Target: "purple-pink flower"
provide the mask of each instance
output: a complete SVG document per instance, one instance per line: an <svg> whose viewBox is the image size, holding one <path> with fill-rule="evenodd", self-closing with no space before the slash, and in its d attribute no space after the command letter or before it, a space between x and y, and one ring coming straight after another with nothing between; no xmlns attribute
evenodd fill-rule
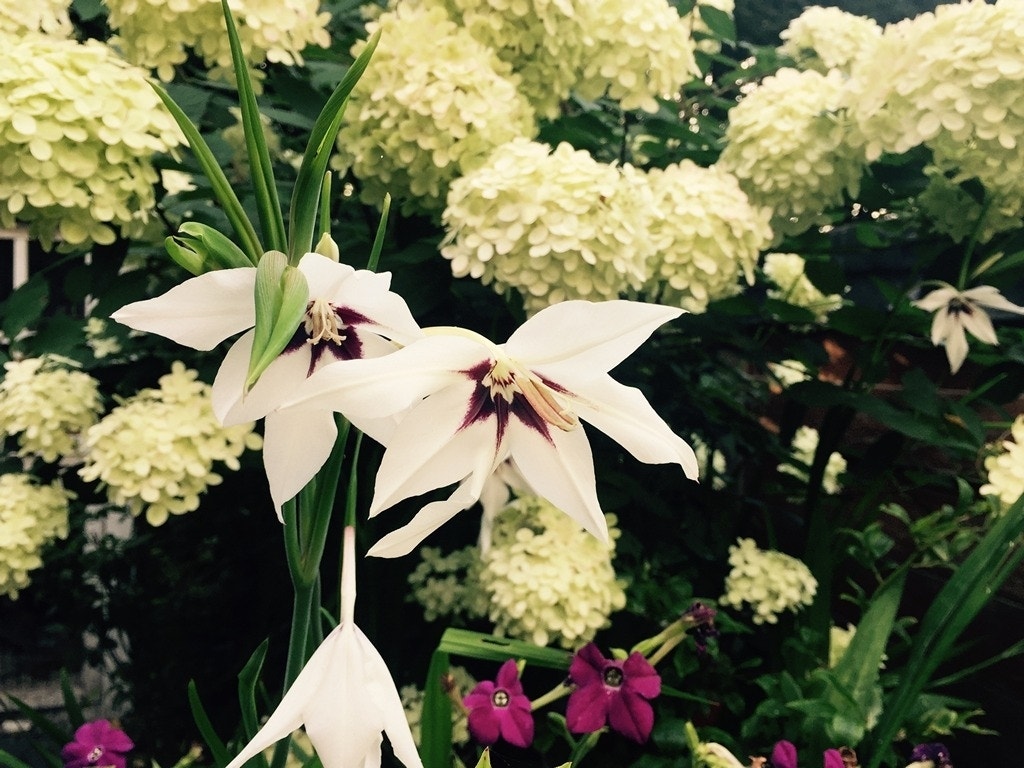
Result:
<svg viewBox="0 0 1024 768"><path fill-rule="evenodd" d="M661 678L642 654L634 651L626 660L606 659L594 643L589 643L578 651L570 667L570 680L577 688L570 694L567 710L567 726L574 733L589 733L597 731L606 725L637 743L645 743L653 727L654 713L650 701L661 693Z"/></svg>
<svg viewBox="0 0 1024 768"><path fill-rule="evenodd" d="M107 719L87 722L76 730L73 741L64 746L61 753L65 768L126 768L126 754L134 748L134 743L123 731L115 727Z"/></svg>
<svg viewBox="0 0 1024 768"><path fill-rule="evenodd" d="M953 768L949 751L941 742L918 744L913 748L910 759L912 764L921 763L925 764L930 763L935 768Z"/></svg>
<svg viewBox="0 0 1024 768"><path fill-rule="evenodd" d="M530 702L524 693L515 660L510 658L500 668L495 681L482 681L462 700L468 711L468 726L471 734L480 744L493 745L500 738L513 745L525 748L533 742L534 726Z"/></svg>
<svg viewBox="0 0 1024 768"><path fill-rule="evenodd" d="M774 745L771 758L772 768L797 768L797 750L794 744L785 740L781 740ZM823 768L845 768L845 762L840 751L836 749L828 749L823 752Z"/></svg>

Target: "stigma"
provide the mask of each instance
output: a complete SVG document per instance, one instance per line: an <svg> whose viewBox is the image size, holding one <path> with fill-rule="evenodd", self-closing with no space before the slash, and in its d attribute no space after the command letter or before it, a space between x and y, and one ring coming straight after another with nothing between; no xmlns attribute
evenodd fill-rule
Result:
<svg viewBox="0 0 1024 768"><path fill-rule="evenodd" d="M329 302L321 298L317 298L309 302L306 312L304 324L308 343L315 345L323 341L339 344L345 340L345 336L342 332L344 327L333 307Z"/></svg>
<svg viewBox="0 0 1024 768"><path fill-rule="evenodd" d="M565 404L561 401L553 389L538 377L509 360L497 359L481 380L481 384L489 389L492 402L500 398L511 405L517 395L521 396L535 413L545 422L564 431L571 431L579 426L579 420L576 414Z"/></svg>

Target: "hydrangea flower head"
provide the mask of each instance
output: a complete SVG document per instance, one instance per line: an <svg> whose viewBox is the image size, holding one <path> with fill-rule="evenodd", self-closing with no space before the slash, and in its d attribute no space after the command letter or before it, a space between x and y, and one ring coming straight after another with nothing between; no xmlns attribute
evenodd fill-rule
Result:
<svg viewBox="0 0 1024 768"><path fill-rule="evenodd" d="M623 660L605 658L594 643L588 643L576 653L570 667L569 679L576 687L569 696L566 717L568 729L575 733L590 733L607 726L637 743L646 743L653 727L654 715L650 701L661 694L661 678L643 655L635 651Z"/></svg>
<svg viewBox="0 0 1024 768"><path fill-rule="evenodd" d="M988 456L984 459L984 466L987 473L986 483L978 490L981 495L996 496L1005 508L1011 505L1024 493L1024 415L1017 417L1011 425L1009 438L1001 443L1002 451Z"/></svg>
<svg viewBox="0 0 1024 768"><path fill-rule="evenodd" d="M477 546L469 546L444 555L438 547L423 547L419 550L420 562L408 577L413 599L423 608L425 621L433 621L441 617L452 618L464 617L468 619L485 617L488 611L489 599L480 582L480 573L483 566Z"/></svg>
<svg viewBox="0 0 1024 768"><path fill-rule="evenodd" d="M812 427L802 426L795 431L791 447L791 461L784 462L777 467L778 471L791 475L805 482L809 481L809 471L813 463L819 440L818 431ZM833 452L828 459L822 479L822 488L827 494L834 495L842 490L841 478L847 467L846 459L839 452Z"/></svg>
<svg viewBox="0 0 1024 768"><path fill-rule="evenodd" d="M20 456L36 455L48 463L76 454L79 435L96 423L102 405L97 381L86 373L71 368L56 358L45 356L4 363L5 374L0 384L0 438L6 435L17 436Z"/></svg>
<svg viewBox="0 0 1024 768"><path fill-rule="evenodd" d="M500 668L495 681L486 680L481 682L462 700L468 711L468 727L474 739L484 745L494 745L500 738L513 745L523 748L530 746L534 735L534 723L529 699L525 695L515 659L508 659Z"/></svg>
<svg viewBox="0 0 1024 768"><path fill-rule="evenodd" d="M473 277L501 292L517 289L529 313L568 299L606 300L618 298L623 292L640 289L645 279L651 246L648 230L652 196L643 176L630 166L618 167L596 161L589 153L562 143L552 151L547 145L522 139L505 144L494 151L483 165L452 182L442 219L447 233L440 249L456 277Z"/></svg>
<svg viewBox="0 0 1024 768"><path fill-rule="evenodd" d="M14 0L0 0L0 31L17 36L39 33L56 37L69 38L73 31L73 27L68 11L70 0L37 0L28 4Z"/></svg>
<svg viewBox="0 0 1024 768"><path fill-rule="evenodd" d="M75 731L74 740L63 747L60 755L64 761L64 768L127 768L127 753L134 749L134 742L120 729L115 727L108 720L97 720L84 723Z"/></svg>
<svg viewBox="0 0 1024 768"><path fill-rule="evenodd" d="M847 12L835 7L809 6L779 34L784 44L777 49L782 54L794 59L801 69L813 69L823 73L835 68L848 73L854 60L863 55L870 55L882 34L882 28L872 19Z"/></svg>
<svg viewBox="0 0 1024 768"><path fill-rule="evenodd" d="M86 481L99 481L106 486L108 498L112 503L126 505L136 517L144 512L150 525L162 525L171 514L183 514L198 509L200 495L211 485L219 484L223 478L213 470L216 462L232 470L239 469L238 457L247 449L258 449L262 443L251 423L223 427L214 415L210 387L197 379L197 373L176 361L171 372L160 378L158 389L144 389L115 408L87 431L85 464L78 473Z"/></svg>
<svg viewBox="0 0 1024 768"><path fill-rule="evenodd" d="M839 294L824 294L812 283L805 273L805 260L800 255L791 253L769 253L765 258L762 268L766 277L777 287L768 289L768 296L798 307L803 307L813 312L818 322L825 322L829 313L841 307L843 300Z"/></svg>
<svg viewBox="0 0 1024 768"><path fill-rule="evenodd" d="M591 640L598 630L608 625L611 612L624 608L626 600L622 582L617 579L612 563L616 530L614 517L609 516L609 541L604 542L584 531L579 524L548 502L536 496L523 496L509 504L495 519L491 536L491 545L481 557L480 584L490 599L489 616L498 633L544 646L556 640L564 648L571 649Z"/></svg>
<svg viewBox="0 0 1024 768"><path fill-rule="evenodd" d="M139 68L126 65L108 45L93 40L84 43L40 35L3 37L7 50L0 69L0 164L3 168L5 184L0 192L0 226L28 225L31 236L48 248L59 238L63 247L112 243L118 232L129 238L142 235L155 202L154 185L158 178L152 162L154 154L171 150L181 142L180 131Z"/></svg>
<svg viewBox="0 0 1024 768"><path fill-rule="evenodd" d="M753 620L754 624L777 623L779 614L786 610L795 612L806 605L810 605L817 590L817 583L805 564L795 558L778 551L759 549L753 539L738 539L737 545L730 546L728 561L732 568L725 581L725 593L721 599L723 603L739 608L748 603L753 610Z"/></svg>
<svg viewBox="0 0 1024 768"><path fill-rule="evenodd" d="M404 685L399 691L402 703L414 742L420 747L422 739L422 717L425 699L425 692L414 685ZM447 691L456 691L471 690L476 686L477 682L464 667L452 665L442 681L442 687ZM452 745L468 744L471 737L468 726L467 713L464 707L452 707Z"/></svg>
<svg viewBox="0 0 1024 768"><path fill-rule="evenodd" d="M30 584L29 572L42 566L40 552L44 546L57 538L66 538L68 531L68 512L69 500L74 497L58 482L47 485L38 484L30 475L19 473L0 474L0 595L15 599L20 591Z"/></svg>
<svg viewBox="0 0 1024 768"><path fill-rule="evenodd" d="M533 110L518 90L518 79L507 63L451 20L441 6L400 6L367 25L368 33L380 30L387 43L376 51L372 63L352 91L338 139L333 168L351 171L362 183L362 197L366 202L379 205L386 191L401 201L404 213L440 213L451 180L478 167L493 150L518 137L531 137L537 133ZM360 42L352 48L355 57L366 43Z"/></svg>

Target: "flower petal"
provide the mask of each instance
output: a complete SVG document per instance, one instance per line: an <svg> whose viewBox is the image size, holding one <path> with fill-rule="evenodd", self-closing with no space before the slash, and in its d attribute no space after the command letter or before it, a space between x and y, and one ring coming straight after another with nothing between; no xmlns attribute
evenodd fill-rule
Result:
<svg viewBox="0 0 1024 768"><path fill-rule="evenodd" d="M599 730L604 727L607 721L609 702L609 698L602 684L585 685L578 688L570 694L566 711L566 725L572 733L591 733Z"/></svg>
<svg viewBox="0 0 1024 768"><path fill-rule="evenodd" d="M529 747L533 741L535 724L529 705L525 706L512 704L505 711L505 716L500 718L501 736L506 742L521 748Z"/></svg>
<svg viewBox="0 0 1024 768"><path fill-rule="evenodd" d="M774 745L772 752L771 761L774 768L797 768L797 751L794 744L786 740L781 740Z"/></svg>
<svg viewBox="0 0 1024 768"><path fill-rule="evenodd" d="M245 393L245 385L252 348L254 333L250 331L243 335L231 347L223 360L213 384L212 399L214 412L223 425L227 426L254 421L281 407L282 403L294 390L297 384L305 379L310 360L310 353L306 347L282 353L268 366L257 382L249 391Z"/></svg>
<svg viewBox="0 0 1024 768"><path fill-rule="evenodd" d="M496 677L497 687L505 689L509 692L510 696L518 695L522 695L523 690L519 675L518 667L515 660L510 658L502 664Z"/></svg>
<svg viewBox="0 0 1024 768"><path fill-rule="evenodd" d="M570 666L569 675L572 682L579 687L595 684L603 685L602 675L604 667L607 661L595 643L589 642L576 653Z"/></svg>
<svg viewBox="0 0 1024 768"><path fill-rule="evenodd" d="M298 263L298 268L304 275L310 288L310 298L318 297L330 300L340 292L344 285L356 272L355 268L347 264L337 262L321 254L311 252L302 256ZM389 278L384 287L385 292L390 284Z"/></svg>
<svg viewBox="0 0 1024 768"><path fill-rule="evenodd" d="M255 325L254 291L256 269L249 267L212 271L185 281L156 298L126 305L112 314L112 319L134 329L158 334L186 346L200 350L209 350L230 336Z"/></svg>
<svg viewBox="0 0 1024 768"><path fill-rule="evenodd" d="M989 315L979 305L973 305L967 310L961 310L958 315L959 320L963 327L979 340L986 343L994 345L998 344L998 338Z"/></svg>
<svg viewBox="0 0 1024 768"><path fill-rule="evenodd" d="M622 687L617 694L610 697L608 712L608 722L611 728L635 742L642 743L647 741L653 728L654 716L652 707L646 699Z"/></svg>
<svg viewBox="0 0 1024 768"><path fill-rule="evenodd" d="M1024 314L1024 307L1014 304L1004 297L999 290L992 286L979 286L966 290L961 295L965 300L994 309L1017 314Z"/></svg>
<svg viewBox="0 0 1024 768"><path fill-rule="evenodd" d="M955 374L959 370L966 358L968 353L968 344L963 326L957 322L950 325L944 344L947 357L950 367L951 373Z"/></svg>
<svg viewBox="0 0 1024 768"><path fill-rule="evenodd" d="M845 768L846 764L840 751L835 749L828 749L823 752L823 768Z"/></svg>
<svg viewBox="0 0 1024 768"><path fill-rule="evenodd" d="M489 705L471 709L467 719L469 729L473 738L482 745L489 746L495 744L501 735L501 722L493 707Z"/></svg>
<svg viewBox="0 0 1024 768"><path fill-rule="evenodd" d="M297 494L315 475L329 457L337 437L337 428L332 412L295 409L287 409L267 414L265 421L263 453L264 465L274 505L280 520L282 505Z"/></svg>
<svg viewBox="0 0 1024 768"><path fill-rule="evenodd" d="M912 302L913 305L928 312L934 312L948 305L952 300L960 295L958 291L951 286L947 285L930 292L922 298Z"/></svg>
<svg viewBox="0 0 1024 768"><path fill-rule="evenodd" d="M376 273L365 270L358 270L327 296L332 304L354 311L366 318L366 323L359 323L360 327L395 341L404 346L423 338L423 333L402 297L390 291L391 273Z"/></svg>
<svg viewBox="0 0 1024 768"><path fill-rule="evenodd" d="M431 503L422 508L408 524L384 536L368 550L367 555L388 558L399 557L409 553L430 534L457 514L471 506L477 499L468 480L460 484L448 499Z"/></svg>
<svg viewBox="0 0 1024 768"><path fill-rule="evenodd" d="M623 687L647 699L653 699L661 694L661 678L649 661L640 652L632 652L623 664L623 674L624 678Z"/></svg>

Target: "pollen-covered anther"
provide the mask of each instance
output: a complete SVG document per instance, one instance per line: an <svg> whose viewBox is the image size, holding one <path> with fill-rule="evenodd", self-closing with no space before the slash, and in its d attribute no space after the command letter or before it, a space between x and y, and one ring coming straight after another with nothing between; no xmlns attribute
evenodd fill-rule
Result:
<svg viewBox="0 0 1024 768"><path fill-rule="evenodd" d="M524 397L538 415L546 422L564 431L571 431L579 426L579 420L575 413L558 401L557 397L550 387L535 376L526 372L513 372L514 379Z"/></svg>
<svg viewBox="0 0 1024 768"><path fill-rule="evenodd" d="M308 337L307 342L314 345L324 340L335 343L342 343L345 339L345 335L341 332L344 327L330 302L318 297L310 302L306 312L304 327Z"/></svg>

